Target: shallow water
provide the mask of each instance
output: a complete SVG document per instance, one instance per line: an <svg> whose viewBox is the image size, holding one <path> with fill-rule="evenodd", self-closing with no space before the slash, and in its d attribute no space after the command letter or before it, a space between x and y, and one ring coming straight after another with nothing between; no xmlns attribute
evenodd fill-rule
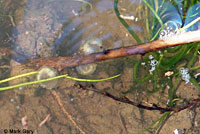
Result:
<svg viewBox="0 0 200 134"><path fill-rule="evenodd" d="M34 133L53 133L67 133L76 134L81 132L78 127L86 133L90 134L135 133L145 128L161 116L160 112L149 111L118 102L93 91L107 91L117 96L124 96L124 92L134 89L125 96L139 103L143 103L148 105L155 104L159 104L165 106L168 100L167 91L163 90L152 95L147 94L146 90L153 88L153 78L138 86L133 77L135 64L142 56L132 56L128 58L122 58L99 63L95 63L95 71L86 75L81 74L74 68L67 68L60 72L56 72L60 75L67 74L71 76L80 78L97 79L106 78L121 73L121 77L109 81L93 83L76 81L62 78L58 82L57 88L53 90L46 89L38 84L31 85L13 89L0 93L0 125L4 131L7 130L18 129L22 130L27 127L23 125L21 120L28 118L28 130L34 130ZM3 0L1 5L0 12L6 16L0 16L1 27L2 31L0 32L1 46L12 49L15 53L9 57L3 58L0 57L0 75L2 79L34 71L36 69L24 67L23 62L30 58L47 58L61 56L68 56L85 54L89 54L95 50L99 51L139 44L132 37L124 26L119 21L114 11L114 5L113 0L88 0L85 2L81 0L29 0L21 1ZM143 43L150 39L146 30L146 21L144 7L141 0L119 0L119 9L122 16L141 39ZM199 121L200 111L192 118L188 118L189 111L185 110L177 116L173 116L169 122L161 129L161 134L173 133L175 128L188 129L192 127L191 120ZM183 24L176 8L171 5L173 10L162 12L160 16L165 23L172 20L177 27ZM182 83L177 93L178 97L189 98L198 97L198 90L191 84L185 85ZM157 66L158 62L155 60L161 52L160 52L152 58L154 59L141 64L139 72L137 75L142 77L151 70L153 72L152 61L155 61ZM17 79L3 85L2 86L12 85L35 80L36 76ZM103 43L101 48L93 47L84 52L83 44L87 43L91 40L96 43ZM43 125L39 124L49 115L50 117ZM71 120L62 107L72 116ZM161 26L158 23L157 27L150 29L152 30L157 29ZM60 98L60 102L56 96L54 90ZM162 86L163 81L159 81L159 86ZM192 19L188 20L185 24L188 24ZM164 78L160 74L159 79ZM61 101L63 106L59 106ZM72 120L75 120L75 126ZM90 1L90 4L85 3ZM194 25L195 28L199 25ZM182 61L178 64L183 64ZM145 64L148 66L141 65Z"/></svg>
<svg viewBox="0 0 200 134"><path fill-rule="evenodd" d="M16 26L13 30L12 34L14 47L14 51L16 51L20 56L15 55L13 56L17 61L24 60L31 57L48 57L60 55L71 55L78 52L77 51L83 41L92 38L98 38L102 40L104 49L122 47L126 45L130 45L135 44L133 41L131 42L125 30L116 18L115 14L113 11L113 2L110 0L97 1L92 1L92 6L83 2L79 1L67 0L66 1L54 0L45 1L41 0L33 1L35 0L28 0L26 4L23 7L23 14L18 14L18 19L20 15L21 20L16 21ZM133 29L140 34L145 33L141 23L143 21L141 17L137 18L137 22L131 21ZM125 11L128 15L137 17L137 15L140 11L135 12L131 12L134 6L129 6L129 11ZM127 1L125 4L129 5L130 1ZM21 55L25 59L19 59ZM123 42L125 42L131 43L129 44Z"/></svg>

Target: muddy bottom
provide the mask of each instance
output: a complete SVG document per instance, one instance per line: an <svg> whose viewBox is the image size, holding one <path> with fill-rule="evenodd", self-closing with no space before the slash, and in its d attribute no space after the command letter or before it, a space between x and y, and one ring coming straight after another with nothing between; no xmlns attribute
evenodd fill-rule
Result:
<svg viewBox="0 0 200 134"><path fill-rule="evenodd" d="M131 105L119 102L95 92L87 89L92 89L87 87L92 83L84 83L76 82L72 80L62 79L57 89L51 90L45 89L37 86L37 89L34 95L27 95L26 92L16 92L12 90L3 92L1 92L0 111L0 124L2 133L7 130L11 132L15 130L25 131L30 130L34 131L34 134L38 133L39 134L76 134L80 133L95 134L135 134L145 128L156 120L161 117L162 114L158 111L144 110ZM199 128L200 120L199 121L200 113L200 109L196 107L191 109L187 109L177 113L172 114L159 131L160 134L172 134L175 129L180 129L188 133L198 134L200 130ZM132 75L132 68L127 67L123 71L122 76L117 79L122 82L112 81L93 83L95 90L105 90L116 96L118 96L117 92L129 89L131 85ZM191 98L189 97L196 98L199 91L189 84L186 87L184 83L182 83L179 89L177 96ZM140 93L135 92L128 96L131 99L136 99L140 96L147 104L156 103L158 97L161 93L157 93L152 96L148 96ZM110 76L105 72L98 72L96 75L100 78L104 78ZM149 129L149 131L143 133L152 133L153 129ZM21 121L25 118L25 124ZM28 87L22 90L29 90ZM82 85L85 89L79 87Z"/></svg>
<svg viewBox="0 0 200 134"><path fill-rule="evenodd" d="M121 96L123 92L129 90L134 85L133 80L133 65L127 64L124 59L122 60L111 61L96 65L98 70L89 76L82 76L77 73L74 68L66 69L58 74L68 74L73 77L93 79L99 79L121 74L118 78L108 81L94 83L78 82L72 80L64 79L59 79L59 86L55 89L46 89L37 84L0 92L0 133L24 133L45 134L132 134L136 134L146 128L163 115L160 111L145 110L137 107L114 100L106 96L93 91L105 91L115 96ZM62 28L69 32L64 40L59 47L59 52L62 56L71 55L78 49L83 40L93 37L102 39L104 49L108 49L129 46L137 43L119 21L114 13L112 0L96 0L93 4L94 11L90 8L83 12L78 12L78 9L70 7L68 12L72 17L72 25L64 24ZM174 129L179 129L188 134L200 134L200 108L196 106L172 114L164 123L157 133L162 134L173 134ZM167 90L150 95L141 89L127 94L126 97L135 102L144 104L148 106L155 104L165 107L167 102L168 95ZM142 40L145 40L145 34L140 25L144 25L141 18L135 10L139 10L141 7L129 6L131 1L124 3L120 0L121 11L124 16L138 16L138 20L127 20L128 23L133 24L132 28L135 30ZM0 61L0 73L1 79L5 79L9 77L33 71L35 69L29 69L13 60L8 59L5 64ZM198 98L198 90L190 83L185 86L184 81L179 87L176 95L181 98L192 99ZM15 80L1 86L6 86L29 81L36 78L31 76L31 77ZM23 41L25 46L29 43L30 39L25 37L29 33L23 28ZM38 22L36 17L31 20L24 21L27 25L35 20L36 24L44 23L45 18ZM41 28L37 27L40 32L49 35L50 31L45 27ZM47 15L52 12L48 7L49 11L45 17L50 21L54 18L54 14ZM60 24L58 20L55 24L56 29L60 29ZM154 130L150 129L143 134L152 134ZM29 56L33 55L33 49L28 49L34 46L26 48L31 51ZM131 60L136 60L139 56L133 56ZM126 10L122 8L130 7L130 13L128 9ZM5 8L12 3L10 0ZM20 10L13 13L22 12L20 7ZM16 35L21 42L21 37ZM87 15L82 15L85 11ZM43 52L38 56L43 56ZM15 18L17 23L17 19L22 20L19 18ZM8 35L11 39L12 34ZM36 30L34 34L38 34ZM55 1L48 1L52 3ZM24 41L27 38L27 42ZM45 23L50 24L45 21Z"/></svg>

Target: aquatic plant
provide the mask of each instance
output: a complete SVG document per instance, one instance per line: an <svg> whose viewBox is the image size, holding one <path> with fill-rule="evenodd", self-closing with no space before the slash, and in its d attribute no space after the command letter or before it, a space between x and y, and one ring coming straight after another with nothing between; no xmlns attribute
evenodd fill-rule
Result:
<svg viewBox="0 0 200 134"><path fill-rule="evenodd" d="M2 87L1 86L0 91L3 91L16 88L25 86L27 85L38 84L51 81L54 80L61 79L59 78L64 78L71 79L77 81L92 82L99 82L113 79L120 76L120 74L110 77L107 78L94 80L95 79L83 79L72 77L66 74L62 75L55 76L54 74L44 78L40 78L37 80L29 82L21 83L15 85L11 85L6 87ZM0 84L2 83L9 82L9 81L23 77L26 77L32 75L36 75L37 73L37 75L41 73L41 71L40 73L41 70L43 74L44 69L43 71L42 69L39 71L35 71L19 75L15 76L2 80L0 80ZM47 87L46 85L45 88Z"/></svg>
<svg viewBox="0 0 200 134"><path fill-rule="evenodd" d="M200 68L200 66L193 66L196 60L199 47L199 43L191 43L193 44L184 45L165 49L155 52L148 53L142 57L144 58L138 60L133 66L133 79L135 84L130 90L123 92L123 94L132 93L133 90L141 89L145 85L144 82L149 83L149 79L151 82L152 88L148 87L147 89L147 93L151 94L164 89L167 85L170 87L168 93L168 101L167 105L170 107L174 107L176 103L179 99L177 99L175 94L179 84L182 81L181 78L187 83L191 82L200 90L198 83L192 75L195 71L195 70ZM189 9L186 16L182 15L181 7L188 7L188 4L179 4L183 1L178 0L171 2L167 1L147 0L143 0L145 7L146 13L146 27L149 36L147 41L152 41L158 39L164 40L171 36L180 33L177 31L182 31L187 30L189 31L194 30L197 28L199 21L198 16L199 8L199 4L192 6L194 3L189 5ZM96 82L108 80L118 77L118 75L104 79L96 80L82 79L71 77L66 74L57 76L53 75L44 79L39 79L35 81L23 83L18 84L0 88L0 91L6 90L14 88L38 83L47 82L61 78L67 78L79 81ZM125 26L132 36L138 43L142 42L138 35L133 31L126 21L121 18L120 15L117 4L118 4L118 0L115 0L114 7L116 14L120 21ZM149 126L140 132L146 131L153 127L155 128L154 131L160 128L163 122L170 116L171 112L165 112L159 119L155 121ZM39 71L32 72L25 74L20 75L3 80L0 81L0 83L7 82L14 79L31 75L39 74L40 69ZM178 66L180 62L184 62L186 59L186 64L181 68ZM167 77L163 77L168 71L173 72L172 74ZM192 7L197 12L189 12ZM189 21L187 16L191 16ZM166 8L168 5L170 8ZM174 81L172 80L174 77Z"/></svg>
<svg viewBox="0 0 200 134"><path fill-rule="evenodd" d="M168 100L167 105L170 107L175 107L177 99L176 95L176 91L178 88L180 82L185 81L185 84L192 83L200 92L200 87L198 83L194 77L195 71L200 68L200 66L193 66L196 61L198 52L200 47L200 43L191 43L186 45L182 45L170 48L160 50L156 52L151 52L146 54L140 59L135 63L133 60L133 75L134 85L128 90L122 93L125 94L131 93L135 90L147 89L146 90L147 93L152 94L158 91L166 89L166 86L168 86ZM194 31L199 29L200 17L200 3L194 0L190 2L179 0L170 1L168 0L143 0L146 20L146 29L149 42L157 39L164 40L168 38L177 34L180 34L185 31ZM150 128L154 128L154 134L158 130L165 121L171 114L171 112L167 112L161 117L146 128L138 133L142 133L150 129ZM135 40L139 42L141 41L137 35L130 27L123 18L118 17L120 21L130 33ZM114 0L114 5L115 11L117 16L121 16L118 9L118 0ZM166 72L174 72L169 75L165 76ZM184 63L184 65L180 67L180 63ZM151 86L144 86L146 85L153 85ZM151 83L148 82L151 81Z"/></svg>

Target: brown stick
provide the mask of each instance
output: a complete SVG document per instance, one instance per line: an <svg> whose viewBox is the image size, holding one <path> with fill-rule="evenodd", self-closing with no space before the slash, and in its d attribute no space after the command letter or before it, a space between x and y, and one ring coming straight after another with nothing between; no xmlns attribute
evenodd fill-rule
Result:
<svg viewBox="0 0 200 134"><path fill-rule="evenodd" d="M186 109L191 108L200 104L200 99L194 99L187 101L185 105L184 106L176 107L161 107L155 104L152 104L152 106L148 106L141 104L138 103L130 100L130 99L125 96L118 97L113 95L106 91L101 91L96 88L93 84L85 86L84 86L80 84L76 85L76 86L78 89L87 90L93 91L97 93L110 98L116 101L131 105L142 109L153 111L160 111L160 113L171 112L176 112L176 113Z"/></svg>
<svg viewBox="0 0 200 134"><path fill-rule="evenodd" d="M59 69L57 70L61 70L66 67L70 67L79 66L79 65L92 63L110 59L122 57L139 54L144 54L148 52L159 50L164 48L173 47L178 45L187 44L185 43L199 42L200 40L200 30L196 30L198 31L187 32L170 37L163 41L164 40L158 40L151 42L133 46L115 49L112 49L97 53L91 54L92 55L83 56L77 57L79 56L67 57L61 57L47 58L29 59L26 65L31 67L38 68L45 65L45 66L49 66ZM0 50L0 52L3 51L3 53L6 53L2 50ZM11 53L14 54L16 53L8 51Z"/></svg>
<svg viewBox="0 0 200 134"><path fill-rule="evenodd" d="M139 54L145 54L145 53L157 50L164 48L172 47L183 44L200 41L200 30L195 31L189 32L188 32L172 36L163 41L164 40L159 40L151 42L133 46L115 49L107 50L103 52L95 53L90 55L79 57L76 56L72 57L63 57L51 58L43 59L45 58L37 59L31 59L29 63L26 65L34 65L38 67L45 66L43 65L54 67L60 70L61 70L66 67L72 67L84 64L88 64L90 63L97 62L110 59L122 57Z"/></svg>

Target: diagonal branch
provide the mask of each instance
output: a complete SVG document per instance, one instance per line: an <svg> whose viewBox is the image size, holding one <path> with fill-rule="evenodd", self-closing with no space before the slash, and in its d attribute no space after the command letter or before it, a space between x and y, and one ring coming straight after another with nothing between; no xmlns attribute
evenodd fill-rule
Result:
<svg viewBox="0 0 200 134"><path fill-rule="evenodd" d="M178 34L168 38L165 40L158 40L150 42L132 46L114 49L106 50L102 52L90 54L91 55L82 56L62 57L41 58L35 59L31 58L24 64L30 67L37 68L38 68L45 65L45 66L49 66L59 69L57 70L61 70L67 67L71 67L78 66L83 64L87 64L112 59L122 57L139 54L143 55L144 54L153 51L159 50L165 48L172 47L189 43L195 42L199 42L200 40L200 30L196 30L198 31L185 32L185 33ZM23 56L21 56L15 52L9 49L5 48L0 48L0 52L2 56L6 56L11 55L23 58Z"/></svg>
<svg viewBox="0 0 200 134"><path fill-rule="evenodd" d="M30 59L26 64L26 65L37 68L46 65L44 66L49 66L57 68L59 70L61 70L66 67L71 67L78 66L83 64L87 64L111 59L122 57L139 54L144 54L148 52L159 50L164 48L173 47L179 45L195 42L199 42L200 40L200 29L196 31L187 32L180 34L178 34L168 38L165 40L158 40L151 42L145 43L143 44L126 47L114 49L107 50L102 52L96 53L89 55L84 56L62 57L48 58Z"/></svg>
<svg viewBox="0 0 200 134"><path fill-rule="evenodd" d="M136 107L139 108L152 111L160 111L160 113L171 112L179 112L183 110L191 108L200 104L200 99L193 99L186 101L186 104L182 106L174 107L168 107L170 106L162 107L155 104L152 104L152 106L148 106L132 101L128 98L125 96L120 96L122 97L115 96L110 93L106 91L101 91L96 88L93 84L89 85L86 86L86 87L80 84L79 84L75 86L78 87L76 88L83 90L88 90L93 91L97 93L112 99L115 101L131 105Z"/></svg>

